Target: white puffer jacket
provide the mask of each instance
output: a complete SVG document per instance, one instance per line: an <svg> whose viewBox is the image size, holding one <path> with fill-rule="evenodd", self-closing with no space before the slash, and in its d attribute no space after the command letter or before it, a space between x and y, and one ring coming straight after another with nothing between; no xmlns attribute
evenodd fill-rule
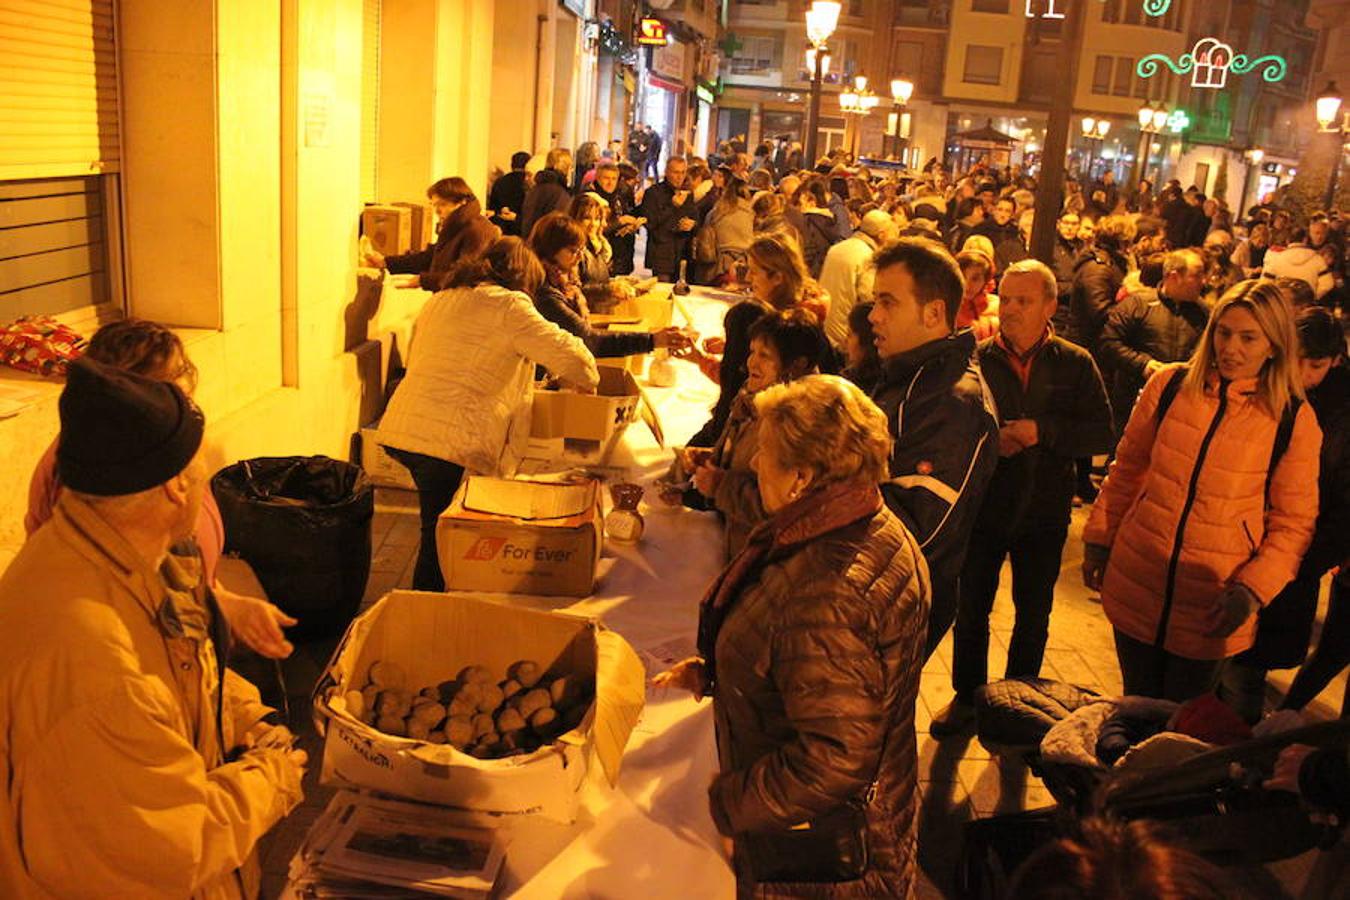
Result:
<svg viewBox="0 0 1350 900"><path fill-rule="evenodd" d="M395 393L379 427L385 445L448 460L479 474L512 474L516 469L529 437L534 364L540 364L568 384L593 390L599 380L596 362L581 340L542 318L527 294L484 283L474 288L460 288L435 293L417 318L407 374Z"/></svg>

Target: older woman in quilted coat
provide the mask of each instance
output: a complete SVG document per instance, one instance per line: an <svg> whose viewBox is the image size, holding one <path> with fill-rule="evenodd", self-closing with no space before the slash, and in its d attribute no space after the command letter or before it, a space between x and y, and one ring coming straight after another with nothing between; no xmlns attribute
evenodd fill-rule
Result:
<svg viewBox="0 0 1350 900"><path fill-rule="evenodd" d="M713 697L721 771L709 789L711 815L719 831L734 842L733 861L740 897L906 897L911 893L914 869L917 765L914 712L926 630L930 589L927 568L914 539L883 503L877 486L885 474L890 449L885 416L854 385L836 376L812 375L758 394L759 450L755 464L766 519L714 583L700 608L699 658L684 661L657 681Z"/></svg>
<svg viewBox="0 0 1350 900"><path fill-rule="evenodd" d="M1246 280L1228 291L1218 304L1189 364L1164 368L1148 381L1128 422L1113 465L1085 530L1084 579L1089 588L1100 589L1105 613L1113 625L1126 693L1183 701L1213 689L1222 661L1252 646L1258 609L1272 601L1295 575L1310 541L1318 508L1318 456L1322 437L1312 409L1302 400L1297 341L1288 304L1272 283Z"/></svg>

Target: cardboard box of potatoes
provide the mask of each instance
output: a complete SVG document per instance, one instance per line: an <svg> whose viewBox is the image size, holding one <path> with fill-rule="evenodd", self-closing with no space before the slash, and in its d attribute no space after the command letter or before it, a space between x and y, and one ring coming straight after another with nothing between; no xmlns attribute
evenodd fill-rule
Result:
<svg viewBox="0 0 1350 900"><path fill-rule="evenodd" d="M613 786L617 779L623 750L645 702L645 674L640 660L623 638L586 616L514 607L506 597L394 591L353 621L314 691L315 723L326 739L320 780L327 785L372 790L418 801L499 814L538 814L564 823L575 820L581 787L595 758Z"/></svg>

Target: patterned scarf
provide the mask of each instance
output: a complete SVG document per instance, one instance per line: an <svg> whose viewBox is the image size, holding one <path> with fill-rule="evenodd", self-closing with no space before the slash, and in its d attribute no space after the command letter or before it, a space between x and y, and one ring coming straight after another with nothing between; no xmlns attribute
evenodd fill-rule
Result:
<svg viewBox="0 0 1350 900"><path fill-rule="evenodd" d="M715 650L718 633L735 600L758 576L766 564L811 541L876 514L882 507L881 494L876 484L850 481L833 483L810 491L784 507L752 531L744 548L714 580L701 603L698 636L698 645L710 686L715 683Z"/></svg>

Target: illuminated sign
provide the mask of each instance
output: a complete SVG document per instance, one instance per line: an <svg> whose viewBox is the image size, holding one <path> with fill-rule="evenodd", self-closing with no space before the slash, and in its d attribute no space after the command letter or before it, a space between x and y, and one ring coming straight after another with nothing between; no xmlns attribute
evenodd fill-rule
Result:
<svg viewBox="0 0 1350 900"><path fill-rule="evenodd" d="M1166 124L1169 129L1172 133L1177 134L1189 127L1191 121L1184 109L1176 109L1168 117Z"/></svg>
<svg viewBox="0 0 1350 900"><path fill-rule="evenodd" d="M662 20L651 17L645 17L640 20L637 43L641 45L654 46L665 46L668 42L667 26Z"/></svg>
<svg viewBox="0 0 1350 900"><path fill-rule="evenodd" d="M1150 54L1141 58L1136 67L1136 74L1141 78L1150 78L1159 72L1161 65L1165 65L1177 75L1192 74L1191 87L1213 89L1225 87L1228 74L1243 75L1261 68L1261 77L1268 82L1281 82L1287 74L1287 64L1281 56L1267 55L1252 59L1245 54L1235 53L1229 45L1215 38L1207 37L1198 41L1190 53L1184 54L1175 61L1163 54Z"/></svg>
<svg viewBox="0 0 1350 900"><path fill-rule="evenodd" d="M701 84L696 86L695 92L699 100L709 104L715 103L716 98L710 91Z"/></svg>

